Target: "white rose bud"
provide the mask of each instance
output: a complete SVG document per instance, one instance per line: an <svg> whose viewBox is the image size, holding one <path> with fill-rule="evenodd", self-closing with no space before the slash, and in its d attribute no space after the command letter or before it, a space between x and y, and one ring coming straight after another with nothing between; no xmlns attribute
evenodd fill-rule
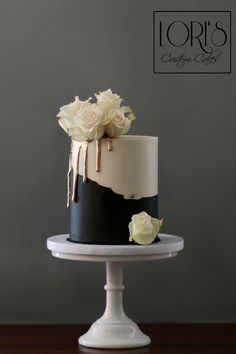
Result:
<svg viewBox="0 0 236 354"><path fill-rule="evenodd" d="M130 235L129 240L131 243L133 240L137 243L143 245L151 244L155 239L158 234L158 233L163 222L163 219L160 220L156 218L153 218L145 212L143 211L142 213L136 214L133 215L131 221L128 226Z"/></svg>
<svg viewBox="0 0 236 354"><path fill-rule="evenodd" d="M58 118L59 116L59 123L62 128L67 132L68 128L73 128L74 126L74 120L75 116L79 110L84 109L89 106L92 105L88 102L92 99L90 98L85 101L81 101L78 96L76 96L74 101L71 103L67 105L61 107L59 112L57 115Z"/></svg>
<svg viewBox="0 0 236 354"><path fill-rule="evenodd" d="M111 89L108 89L108 90L101 92L98 93L100 94L95 94L95 98L96 96L98 106L100 107L105 114L110 110L117 109L119 109L122 101L122 99L119 95L112 93Z"/></svg>
<svg viewBox="0 0 236 354"><path fill-rule="evenodd" d="M119 110L113 110L109 111L107 119L108 119L108 123L106 126L106 133L109 137L114 138L119 138L122 134L126 134L130 128L131 122L128 118L125 117L123 113Z"/></svg>
<svg viewBox="0 0 236 354"><path fill-rule="evenodd" d="M73 120L74 126L69 128L67 132L69 136L71 136L73 140L82 141L88 141L101 138L105 132L105 127L103 122L102 113L101 109L95 104L90 104L90 105L81 110L78 111Z"/></svg>

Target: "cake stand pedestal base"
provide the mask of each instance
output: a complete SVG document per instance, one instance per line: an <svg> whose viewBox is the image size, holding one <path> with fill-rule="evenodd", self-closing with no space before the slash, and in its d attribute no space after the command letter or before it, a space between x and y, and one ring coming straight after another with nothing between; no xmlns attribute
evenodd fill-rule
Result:
<svg viewBox="0 0 236 354"><path fill-rule="evenodd" d="M106 308L102 317L92 324L88 332L83 335L79 338L79 344L89 347L98 348L132 348L145 346L150 344L151 340L147 335L143 334L135 322L128 318L124 312L123 308L122 293L124 289L122 282L123 275L122 262L106 262L107 285L105 285L106 295Z"/></svg>

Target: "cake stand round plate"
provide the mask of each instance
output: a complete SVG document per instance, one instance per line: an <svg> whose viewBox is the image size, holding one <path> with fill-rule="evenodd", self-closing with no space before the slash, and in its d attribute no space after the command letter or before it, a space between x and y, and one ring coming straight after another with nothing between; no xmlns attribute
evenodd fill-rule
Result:
<svg viewBox="0 0 236 354"><path fill-rule="evenodd" d="M98 348L112 348L116 349L142 347L150 344L151 339L141 331L136 323L126 316L123 307L122 295L124 288L122 279L123 277L123 262L150 260L155 260L177 256L178 251L182 250L184 246L183 238L178 236L163 234L159 234L160 242L149 245L97 245L73 243L67 240L69 236L68 234L54 236L49 237L47 241L47 247L55 257L69 260L88 261L99 261L106 262L106 276L107 282L105 286L106 294L106 307L103 316L93 323L87 333L79 337L79 344L87 347Z"/></svg>
<svg viewBox="0 0 236 354"><path fill-rule="evenodd" d="M161 241L150 245L107 245L83 244L71 242L67 240L69 236L67 233L63 235L60 235L49 237L47 241L47 246L49 250L51 250L53 256L60 258L73 260L88 261L131 261L148 260L166 258L176 256L178 251L183 248L183 239L178 236L163 234L158 234Z"/></svg>

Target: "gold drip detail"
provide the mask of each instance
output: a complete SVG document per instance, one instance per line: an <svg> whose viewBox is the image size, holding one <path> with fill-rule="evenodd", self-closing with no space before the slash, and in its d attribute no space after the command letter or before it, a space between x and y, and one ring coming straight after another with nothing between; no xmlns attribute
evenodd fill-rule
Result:
<svg viewBox="0 0 236 354"><path fill-rule="evenodd" d="M72 201L77 202L78 200L77 182L78 178L79 170L79 162L81 145L79 144L73 144L73 153L72 160L73 178L73 184L72 191L73 189L72 197Z"/></svg>
<svg viewBox="0 0 236 354"><path fill-rule="evenodd" d="M101 158L101 139L97 139L96 142L96 172L100 172Z"/></svg>
<svg viewBox="0 0 236 354"><path fill-rule="evenodd" d="M108 136L107 141L107 145L108 151L112 151L113 149L112 138L109 138Z"/></svg>
<svg viewBox="0 0 236 354"><path fill-rule="evenodd" d="M72 167L72 151L70 151L69 160L69 164L67 176L67 208L69 208L70 204L70 191L71 185L70 187L70 182Z"/></svg>
<svg viewBox="0 0 236 354"><path fill-rule="evenodd" d="M83 169L82 167L83 180L84 184L87 180L88 174L88 164L89 142L87 141L80 142L72 140L71 150L70 155L69 162L69 166L67 176L67 207L71 206L70 205L70 199L74 202L78 202L78 180L79 172L80 154L81 148L83 155ZM97 139L95 142L96 164L96 172L100 172L101 168L101 156L102 150L101 139ZM107 138L107 147L109 151L113 150L112 142L112 138Z"/></svg>
<svg viewBox="0 0 236 354"><path fill-rule="evenodd" d="M83 155L83 182L86 182L87 178L87 170L88 154L88 146L89 142L85 141L85 143L84 141L82 145Z"/></svg>

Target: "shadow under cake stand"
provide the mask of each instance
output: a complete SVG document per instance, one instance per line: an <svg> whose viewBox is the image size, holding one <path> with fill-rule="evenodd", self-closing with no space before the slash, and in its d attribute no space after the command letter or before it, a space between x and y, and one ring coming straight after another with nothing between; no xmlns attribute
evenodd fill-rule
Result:
<svg viewBox="0 0 236 354"><path fill-rule="evenodd" d="M54 257L71 260L83 261L106 262L106 283L105 287L106 293L106 307L103 316L93 323L87 333L79 337L79 344L87 347L98 348L129 348L142 347L150 344L151 339L140 330L136 323L126 316L123 307L122 295L124 288L122 280L123 276L123 262L151 260L155 260L174 257L184 246L183 238L177 236L164 234L159 234L161 241L150 245L97 245L73 243L67 240L68 234L49 237L47 241L47 247L51 252Z"/></svg>

